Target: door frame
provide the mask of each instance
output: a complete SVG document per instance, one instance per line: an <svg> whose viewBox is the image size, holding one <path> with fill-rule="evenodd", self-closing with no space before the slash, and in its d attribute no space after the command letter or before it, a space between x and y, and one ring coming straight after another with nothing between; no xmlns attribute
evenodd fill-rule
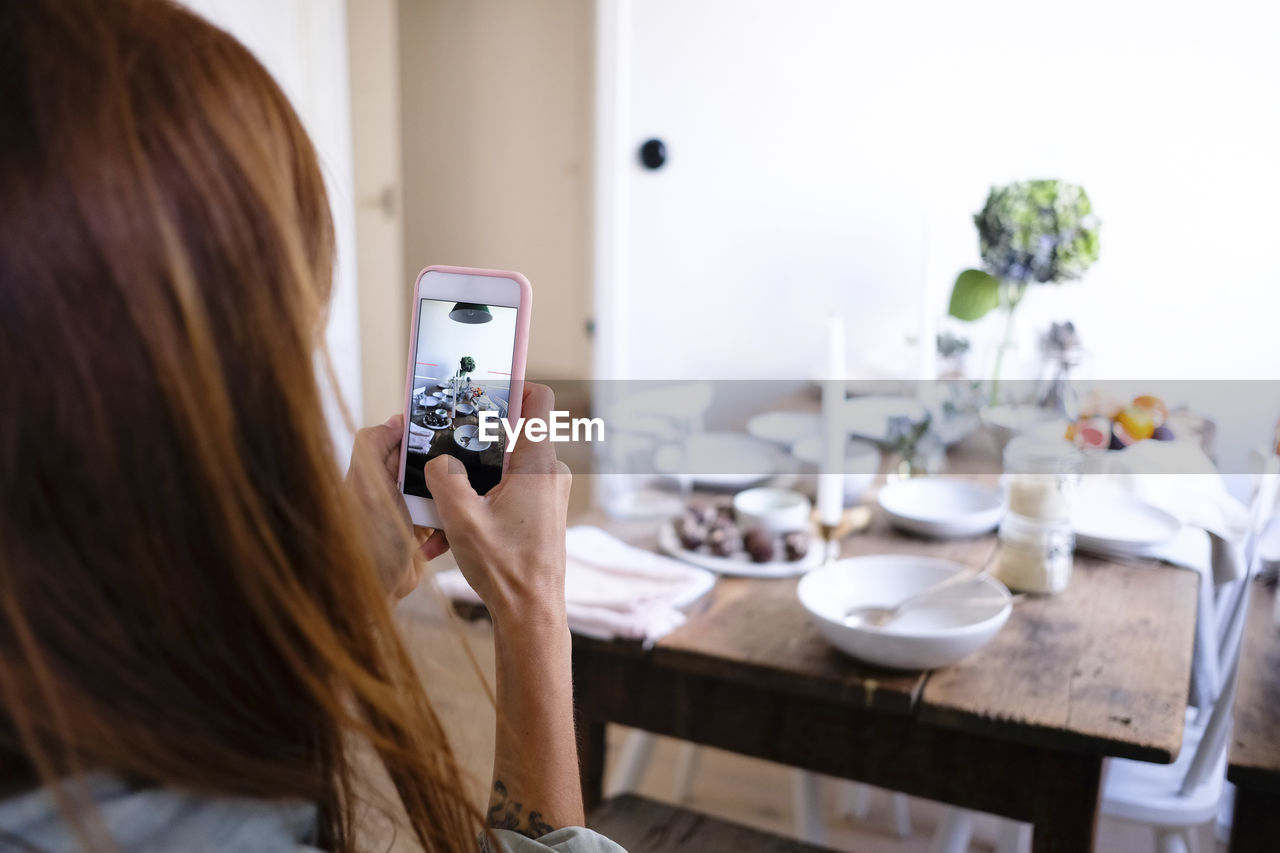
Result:
<svg viewBox="0 0 1280 853"><path fill-rule="evenodd" d="M628 346L626 317L629 294L629 212L632 163L628 153L631 132L630 123L631 0L596 0L595 73L593 288L595 310L593 344L593 374L596 379L631 379L631 365L627 363Z"/></svg>

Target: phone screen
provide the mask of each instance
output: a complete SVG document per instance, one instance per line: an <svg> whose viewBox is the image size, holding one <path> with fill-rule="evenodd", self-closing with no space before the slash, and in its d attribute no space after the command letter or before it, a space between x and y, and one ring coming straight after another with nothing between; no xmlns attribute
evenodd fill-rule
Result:
<svg viewBox="0 0 1280 853"><path fill-rule="evenodd" d="M500 482L507 440L501 425L494 421L497 439L482 442L479 433L480 420L488 412L505 419L510 401L517 309L513 307L422 298L420 302L414 352L414 373L403 481L405 494L431 499L422 470L427 461L445 453L461 460L477 493L484 494Z"/></svg>

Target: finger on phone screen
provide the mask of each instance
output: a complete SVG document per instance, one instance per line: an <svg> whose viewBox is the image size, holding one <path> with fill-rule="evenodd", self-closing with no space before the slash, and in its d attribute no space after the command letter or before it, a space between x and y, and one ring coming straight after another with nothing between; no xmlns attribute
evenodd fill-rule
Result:
<svg viewBox="0 0 1280 853"><path fill-rule="evenodd" d="M549 440L537 441L521 440L512 451L509 471L516 473L551 473L557 460L554 448ZM545 422L549 422L551 410L554 405L554 394L550 388L539 383L525 382L522 397L521 417L526 420L537 418Z"/></svg>
<svg viewBox="0 0 1280 853"><path fill-rule="evenodd" d="M456 523L469 523L481 512L482 501L470 483L464 466L461 461L450 455L444 454L428 461L424 467L424 477L435 502L437 511L445 527L451 527Z"/></svg>

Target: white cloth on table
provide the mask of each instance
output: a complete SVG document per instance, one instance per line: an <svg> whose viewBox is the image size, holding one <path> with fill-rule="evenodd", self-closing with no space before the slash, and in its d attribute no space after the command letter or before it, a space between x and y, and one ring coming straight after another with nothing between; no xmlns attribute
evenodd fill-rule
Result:
<svg viewBox="0 0 1280 853"><path fill-rule="evenodd" d="M685 623L683 608L705 594L714 583L716 577L706 570L687 565L649 550L628 545L598 527L584 525L571 528L566 532L566 609L571 630L578 634L605 639L614 638L637 639L650 644ZM446 596L455 600L479 603L479 598L457 569L436 575L436 583Z"/></svg>
<svg viewBox="0 0 1280 853"><path fill-rule="evenodd" d="M1138 442L1122 452L1108 455L1108 470L1101 475L1086 475L1084 487L1077 500L1087 500L1090 489L1116 489L1130 494L1168 512L1184 524L1183 530L1170 541L1146 549L1144 555L1205 572L1210 570L1214 584L1219 585L1242 578L1245 568L1241 550L1250 522L1249 510L1228 492L1219 472L1197 443L1183 440L1166 442L1152 441Z"/></svg>

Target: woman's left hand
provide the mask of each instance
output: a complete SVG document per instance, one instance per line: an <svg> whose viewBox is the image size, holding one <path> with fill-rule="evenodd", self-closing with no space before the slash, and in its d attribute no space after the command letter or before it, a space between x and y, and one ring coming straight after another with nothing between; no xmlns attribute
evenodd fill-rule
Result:
<svg viewBox="0 0 1280 853"><path fill-rule="evenodd" d="M381 581L386 592L396 599L402 598L417 588L426 562L444 553L449 546L443 531L413 526L407 507L397 487L398 469L404 422L402 414L395 414L381 425L361 429L356 432L347 480L367 517ZM416 549L406 548L406 534L411 527L418 545Z"/></svg>

